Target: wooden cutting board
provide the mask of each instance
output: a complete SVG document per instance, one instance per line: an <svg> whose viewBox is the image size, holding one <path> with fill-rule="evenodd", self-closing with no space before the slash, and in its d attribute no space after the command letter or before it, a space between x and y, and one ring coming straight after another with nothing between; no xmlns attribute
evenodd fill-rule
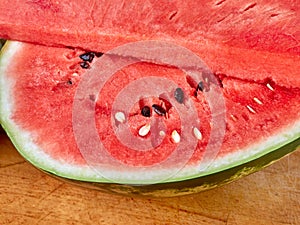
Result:
<svg viewBox="0 0 300 225"><path fill-rule="evenodd" d="M264 225L271 224L300 224L300 150L264 170L251 175L235 182L216 189L189 196L156 199L146 198L136 198L114 195L71 185L55 179L34 168L19 155L5 134L0 134L0 224L31 224L127 224L185 224L206 225L260 224Z"/></svg>

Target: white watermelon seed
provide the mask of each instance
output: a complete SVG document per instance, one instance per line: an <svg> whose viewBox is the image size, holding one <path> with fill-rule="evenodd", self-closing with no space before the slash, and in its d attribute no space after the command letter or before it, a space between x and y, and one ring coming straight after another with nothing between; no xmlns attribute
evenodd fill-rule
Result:
<svg viewBox="0 0 300 225"><path fill-rule="evenodd" d="M160 131L159 134L161 136L165 136L165 132L164 131Z"/></svg>
<svg viewBox="0 0 300 225"><path fill-rule="evenodd" d="M237 121L237 117L231 114L230 117L231 117L233 121Z"/></svg>
<svg viewBox="0 0 300 225"><path fill-rule="evenodd" d="M246 106L249 111L255 114L257 112L250 106L248 105Z"/></svg>
<svg viewBox="0 0 300 225"><path fill-rule="evenodd" d="M122 112L118 112L115 114L115 118L118 122L123 123L125 122L126 118L125 119L125 114Z"/></svg>
<svg viewBox="0 0 300 225"><path fill-rule="evenodd" d="M149 133L150 129L150 124L147 124L143 126L139 129L139 132L138 132L141 137L142 135L142 137L147 135Z"/></svg>
<svg viewBox="0 0 300 225"><path fill-rule="evenodd" d="M193 130L194 136L199 140L203 139L202 138L202 134L198 128L194 127Z"/></svg>
<svg viewBox="0 0 300 225"><path fill-rule="evenodd" d="M173 130L171 134L172 140L173 138L174 143L179 143L180 141L180 137L179 133L175 130Z"/></svg>
<svg viewBox="0 0 300 225"><path fill-rule="evenodd" d="M266 84L267 88L268 88L272 91L274 91L274 88L268 83Z"/></svg>
<svg viewBox="0 0 300 225"><path fill-rule="evenodd" d="M261 105L263 104L258 98L254 97L253 100L257 103Z"/></svg>

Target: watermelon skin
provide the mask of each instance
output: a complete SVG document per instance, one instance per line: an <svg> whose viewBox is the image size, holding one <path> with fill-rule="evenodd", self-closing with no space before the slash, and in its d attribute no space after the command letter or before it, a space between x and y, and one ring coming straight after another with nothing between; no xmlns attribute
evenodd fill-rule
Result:
<svg viewBox="0 0 300 225"><path fill-rule="evenodd" d="M254 80L258 82L271 78L274 82L287 87L300 87L299 70L300 50L299 46L300 36L299 28L300 20L300 0L281 0L271 1L261 0L254 3L248 0L244 0L236 2L228 1L165 1L154 2L134 1L127 2L99 0L95 5L93 1L78 1L72 2L65 0L58 3L49 0L27 1L16 0L13 2L6 0L0 5L0 29L0 37L11 40L16 40L53 46L69 46L101 52L105 52L117 46L127 43L143 40L162 40L181 45L197 53L208 65L213 71L244 79ZM228 64L227 60L236 61L234 69ZM289 72L289 79L279 74ZM252 67L257 64L261 67ZM19 7L10 7L14 5ZM273 65L277 65L275 69Z"/></svg>
<svg viewBox="0 0 300 225"><path fill-rule="evenodd" d="M119 184L84 182L76 180L62 178L48 172L49 171L43 171L50 175L69 183L110 193L116 194L149 197L173 197L197 193L215 188L235 181L251 174L257 172L266 167L287 156L293 152L300 149L300 137L294 141L276 150L257 159L241 165L216 173L198 178L188 180L179 182L175 182L142 186Z"/></svg>

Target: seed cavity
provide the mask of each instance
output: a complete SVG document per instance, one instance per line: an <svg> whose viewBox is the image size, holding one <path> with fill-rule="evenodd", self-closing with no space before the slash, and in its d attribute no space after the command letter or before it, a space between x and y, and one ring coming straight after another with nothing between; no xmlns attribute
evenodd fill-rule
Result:
<svg viewBox="0 0 300 225"><path fill-rule="evenodd" d="M150 129L150 124L147 124L143 126L139 129L139 132L138 132L141 137L143 137L147 135L149 133Z"/></svg>
<svg viewBox="0 0 300 225"><path fill-rule="evenodd" d="M186 81L190 87L196 89L197 87L197 83L194 79L194 78L189 75L186 76Z"/></svg>
<svg viewBox="0 0 300 225"><path fill-rule="evenodd" d="M221 0L216 3L217 6L220 5L226 1L227 0Z"/></svg>
<svg viewBox="0 0 300 225"><path fill-rule="evenodd" d="M179 102L181 105L184 101L184 93L182 89L180 88L176 88L175 93L174 91L174 96L177 102Z"/></svg>
<svg viewBox="0 0 300 225"><path fill-rule="evenodd" d="M153 103L152 107L155 112L156 113L161 116L165 116L166 114L166 110L162 107L160 105L154 104Z"/></svg>
<svg viewBox="0 0 300 225"><path fill-rule="evenodd" d="M203 139L202 138L202 134L198 128L196 127L193 128L193 133L195 137L199 140Z"/></svg>
<svg viewBox="0 0 300 225"><path fill-rule="evenodd" d="M176 130L173 130L171 134L171 137L174 143L179 143L181 138L179 134Z"/></svg>
<svg viewBox="0 0 300 225"><path fill-rule="evenodd" d="M262 105L263 104L258 98L254 97L253 99L257 104Z"/></svg>
<svg viewBox="0 0 300 225"><path fill-rule="evenodd" d="M271 89L269 90L274 91L274 89L268 82L266 85L268 89Z"/></svg>
<svg viewBox="0 0 300 225"><path fill-rule="evenodd" d="M141 111L141 114L145 117L150 117L151 115L151 110L149 106L144 106Z"/></svg>
<svg viewBox="0 0 300 225"><path fill-rule="evenodd" d="M247 108L250 112L255 114L257 112L250 106L248 105L246 106Z"/></svg>
<svg viewBox="0 0 300 225"><path fill-rule="evenodd" d="M126 121L125 114L122 112L118 112L115 114L115 118L118 122L123 123Z"/></svg>
<svg viewBox="0 0 300 225"><path fill-rule="evenodd" d="M257 4L258 3L251 3L251 4L247 6L242 10L245 12L249 10L254 8Z"/></svg>
<svg viewBox="0 0 300 225"><path fill-rule="evenodd" d="M171 13L169 17L170 22L175 16L176 16L177 12L178 11L175 11Z"/></svg>

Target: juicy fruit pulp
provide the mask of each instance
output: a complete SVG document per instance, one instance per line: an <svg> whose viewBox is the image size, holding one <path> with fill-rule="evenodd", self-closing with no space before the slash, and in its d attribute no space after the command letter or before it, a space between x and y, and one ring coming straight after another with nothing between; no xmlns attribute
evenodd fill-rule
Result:
<svg viewBox="0 0 300 225"><path fill-rule="evenodd" d="M15 39L46 44L46 45L55 44L91 49L101 51L106 51L120 44L138 40L149 39L177 40L183 43L191 41L201 43L201 39L206 38L218 42L249 49L255 49L264 51L300 55L298 42L300 33L294 31L299 23L299 1L291 0L275 0L271 1L259 0L254 3L247 0L242 0L237 3L230 1L222 1L201 0L196 2L191 0L183 1L176 0L171 2L164 0L157 2L148 1L147 3L138 0L127 2L101 0L94 4L90 1L73 1L63 0L59 2L55 2L48 0L33 1L3 0L0 9L0 16L0 36L9 39ZM9 4L18 5L18 8L11 8ZM31 33L37 34L33 37Z"/></svg>
<svg viewBox="0 0 300 225"><path fill-rule="evenodd" d="M223 144L216 159L208 170L201 173L196 169L201 160L209 139L211 128L210 122L211 116L208 105L200 89L192 85L185 73L175 68L145 63L139 63L127 67L118 72L108 81L97 98L91 96L91 100L96 101L95 114L96 127L101 141L113 158L131 166L145 166L162 161L169 157L176 145L172 139L172 133L175 129L180 135L180 118L172 105L168 106L168 102L164 102L157 96L151 99L143 99L143 93L138 93L142 102L133 102L129 121L131 132L137 136L139 129L149 121L151 117L158 117L162 118L167 128L164 140L156 149L144 152L133 151L124 145L116 138L112 125L112 106L117 95L127 85L142 77L166 77L175 82L194 103L201 123L199 129L201 136L191 158L182 171L170 179L162 182L181 180L213 173L245 163L273 151L289 142L299 139L299 118L300 92L299 88L287 88L274 83L270 80L260 83L230 77L225 74L216 74L220 81L226 104L226 131ZM12 42L5 47L1 60L1 124L7 129L15 144L26 158L39 167L43 169L64 177L89 181L110 182L90 168L76 145L72 125L72 106L75 92L82 76L86 70L82 68L80 56L83 52L75 49L57 48L50 48L43 46ZM156 114L153 109L150 117L145 117L140 111L146 106L156 105L164 105L167 110L168 117ZM134 171L128 169L128 182L131 183L131 176L134 176ZM155 174L145 174L145 179L151 179Z"/></svg>
<svg viewBox="0 0 300 225"><path fill-rule="evenodd" d="M266 0L259 0L254 3L248 0L242 0L237 2L227 1L203 0L197 1L189 0L185 1L177 0L172 2L165 0L157 2L150 1L146 3L142 1L121 2L116 0L101 0L96 4L92 1L74 1L64 0L56 3L50 0L28 1L12 1L4 0L0 6L0 37L10 40L15 40L54 46L69 46L101 52L105 52L115 47L126 43L143 40L160 40L178 44L196 52L205 62L209 62L209 66L213 71L241 78L260 82L266 79L270 78L279 85L287 87L300 87L299 64L300 50L299 46L300 34L298 27L300 23L300 7L299 0L275 0L271 2ZM228 61L235 62L233 68ZM289 79L281 75L288 73ZM18 8L9 6L18 4Z"/></svg>

